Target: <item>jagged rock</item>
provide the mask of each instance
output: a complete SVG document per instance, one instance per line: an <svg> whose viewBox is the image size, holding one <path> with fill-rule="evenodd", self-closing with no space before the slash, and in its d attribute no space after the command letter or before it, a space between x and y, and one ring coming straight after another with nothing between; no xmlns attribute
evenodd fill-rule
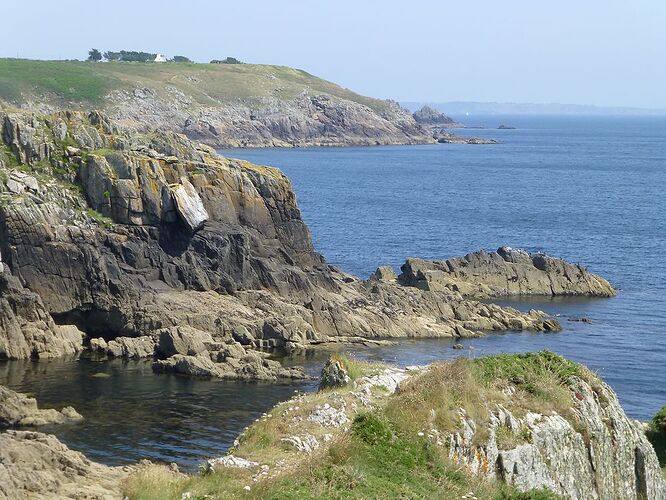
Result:
<svg viewBox="0 0 666 500"><path fill-rule="evenodd" d="M322 370L319 388L320 390L329 388L342 387L346 385L351 381L347 371L339 360L332 358L330 358L327 362Z"/></svg>
<svg viewBox="0 0 666 500"><path fill-rule="evenodd" d="M397 281L397 276L395 272L392 267L388 266L380 266L374 273L371 278L372 279L380 281Z"/></svg>
<svg viewBox="0 0 666 500"><path fill-rule="evenodd" d="M250 380L275 380L280 378L295 379L307 378L302 369L296 368L284 368L279 362L267 359L254 352L246 352L244 356L240 358L231 357L223 354L219 357L217 352L209 354L205 352L195 356L178 354L163 360L158 360L153 363L153 370L160 372L168 372L197 377ZM222 362L212 361L211 355Z"/></svg>
<svg viewBox="0 0 666 500"><path fill-rule="evenodd" d="M107 352L108 345L105 339L100 337L101 338L94 338L90 340L90 350L94 352L105 353Z"/></svg>
<svg viewBox="0 0 666 500"><path fill-rule="evenodd" d="M316 437L310 434L306 434L299 436L289 436L281 439L281 441L294 447L297 451L307 453L311 453L319 448L320 444Z"/></svg>
<svg viewBox="0 0 666 500"><path fill-rule="evenodd" d="M445 126L451 127L460 125L455 122L452 118L426 105L424 105L417 111L412 114L417 123L428 125Z"/></svg>
<svg viewBox="0 0 666 500"><path fill-rule="evenodd" d="M152 356L150 340L133 347L125 338L158 337L163 329L188 326L211 334L204 343L213 363L229 364L219 346L235 339L247 347L290 350L331 341L357 341L390 337L470 337L482 331L517 329L552 329L545 314L534 311L527 314L512 309L471 301L448 289L439 292L425 291L390 280L359 280L326 265L314 249L287 178L277 170L219 157L207 147L193 144L184 137L162 131L144 137L118 131L102 114L58 113L47 120L34 122L44 137L56 136L49 123L85 137L74 169L66 165L40 176L40 199L1 192L0 215L0 249L7 269L41 299L44 323L50 323L49 313L64 323L84 325L89 337L116 338L104 348L114 356ZM204 209L209 220L193 234L183 221L170 191L173 185L183 186ZM221 370L243 378L273 376L277 368L266 359ZM29 357L34 349L15 347L17 335L11 333L12 357ZM101 143L103 155L87 150L88 145ZM0 329L0 347L7 334L7 327ZM83 194L72 186L73 180L81 183ZM185 355L200 351L198 347L179 352ZM198 227L201 218L193 218L189 227ZM169 155L178 158L177 162L165 161ZM40 149L28 141L30 151ZM39 331L57 329L48 325Z"/></svg>
<svg viewBox="0 0 666 500"><path fill-rule="evenodd" d="M36 432L18 431L8 431L0 434L0 497L15 500L38 498L48 499L85 498L107 500L122 498L121 482L128 474L118 467L109 467L92 462L80 453L69 449L54 436Z"/></svg>
<svg viewBox="0 0 666 500"><path fill-rule="evenodd" d="M0 274L0 358L17 359L34 357L39 358L51 358L75 353L83 349L83 333L72 325L56 325L44 306L39 296L25 289L17 279L3 265L3 270Z"/></svg>
<svg viewBox="0 0 666 500"><path fill-rule="evenodd" d="M466 296L479 297L515 295L579 295L609 297L615 295L615 290L606 280L588 271L583 266L571 264L561 259L541 254L530 254L525 251L502 247L493 253L481 251L445 261L429 261L418 259L408 259L401 268L402 272L399 278L402 283L428 290L454 290Z"/></svg>
<svg viewBox="0 0 666 500"><path fill-rule="evenodd" d="M323 405L315 407L314 411L308 416L308 420L317 424L323 427L340 427L350 422L344 407L342 408L336 408L327 403Z"/></svg>
<svg viewBox="0 0 666 500"><path fill-rule="evenodd" d="M203 465L203 472L211 472L218 471L224 468L231 468L248 469L258 467L259 463L233 455L227 455L225 456L207 460Z"/></svg>
<svg viewBox="0 0 666 500"><path fill-rule="evenodd" d="M134 358L153 357L155 350L155 342L153 338L148 336L142 337L119 337L107 343L105 351L108 355L113 357Z"/></svg>
<svg viewBox="0 0 666 500"><path fill-rule="evenodd" d="M52 424L58 424L69 422L79 421L84 418L72 407L65 407L60 411L53 409L39 409L36 400L25 395L11 390L5 387L0 385L0 427L37 426Z"/></svg>
<svg viewBox="0 0 666 500"><path fill-rule="evenodd" d="M601 381L589 382L573 375L568 384L571 394L572 413L545 415L528 411L523 418L518 418L505 408L498 405L492 413L489 426L483 433L487 438L475 445L475 436L483 432L461 408L461 429L448 437L449 457L475 474L500 478L523 491L545 487L572 500L594 498L633 499L639 498L666 499L666 482L663 478L655 452L641 428L625 415L612 389ZM505 449L499 449L497 434L500 428L521 443Z"/></svg>

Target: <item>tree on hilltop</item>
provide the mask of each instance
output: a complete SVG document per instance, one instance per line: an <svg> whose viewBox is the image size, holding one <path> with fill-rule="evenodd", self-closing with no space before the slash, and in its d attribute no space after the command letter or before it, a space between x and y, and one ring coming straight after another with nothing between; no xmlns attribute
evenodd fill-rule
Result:
<svg viewBox="0 0 666 500"><path fill-rule="evenodd" d="M88 56L88 61L92 61L96 62L101 60L102 58L102 53L97 49L94 48L89 51Z"/></svg>
<svg viewBox="0 0 666 500"><path fill-rule="evenodd" d="M233 57L228 57L223 60L211 60L210 63L213 64L243 64L243 62Z"/></svg>

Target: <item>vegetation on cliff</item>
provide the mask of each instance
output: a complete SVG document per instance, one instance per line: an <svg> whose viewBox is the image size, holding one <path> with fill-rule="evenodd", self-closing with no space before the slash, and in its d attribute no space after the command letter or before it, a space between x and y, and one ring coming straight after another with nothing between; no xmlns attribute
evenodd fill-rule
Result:
<svg viewBox="0 0 666 500"><path fill-rule="evenodd" d="M638 428L624 415L613 392L586 368L546 351L537 353L495 356L475 360L461 359L409 372L392 368L371 366L341 358L333 361L354 368L356 380L347 386L323 390L316 394L296 396L263 416L241 435L230 456L208 462L200 474L189 476L175 474L164 466L150 466L127 478L125 492L132 499L178 498L188 493L194 498L417 498L520 499L591 498L635 498L647 493L647 498L662 498L666 491L653 451ZM318 417L326 412L330 420L323 427ZM495 449L495 461L483 462ZM597 481L591 481L587 474L598 474Z"/></svg>
<svg viewBox="0 0 666 500"><path fill-rule="evenodd" d="M665 477L666 477L666 406L663 406L657 413L649 424L649 428L647 432L648 439L649 439L655 449Z"/></svg>

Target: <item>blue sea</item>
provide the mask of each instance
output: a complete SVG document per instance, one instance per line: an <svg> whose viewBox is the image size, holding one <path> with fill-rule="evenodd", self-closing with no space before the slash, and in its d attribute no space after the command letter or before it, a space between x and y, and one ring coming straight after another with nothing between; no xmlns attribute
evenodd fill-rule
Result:
<svg viewBox="0 0 666 500"><path fill-rule="evenodd" d="M279 167L292 180L305 221L310 226L316 248L334 265L365 278L379 265L388 264L398 269L408 256L442 259L481 249L493 250L504 245L552 254L583 265L609 279L620 291L617 298L541 300L510 303L519 308L537 307L560 317L564 330L557 334L510 333L468 342L477 354L550 349L594 368L617 392L629 415L646 420L666 402L666 117L628 117L490 116L467 118L465 123L489 128L459 130L455 133L499 139L500 145L432 145L315 149L254 149L223 151L225 155ZM438 349L429 342L397 356L405 362L423 362L449 355L447 346ZM567 321L585 316L592 319L592 324ZM500 122L517 127L513 130L496 130Z"/></svg>
<svg viewBox="0 0 666 500"><path fill-rule="evenodd" d="M581 264L609 279L620 290L617 298L513 301L509 305L524 309L536 307L558 316L564 330L558 333L507 332L464 341L465 350L453 350L451 340L403 340L399 346L352 349L356 356L411 365L460 356L549 349L589 365L615 389L629 416L648 420L666 401L666 118L624 117L492 117L465 117L465 123L489 128L458 130L459 134L497 138L501 145L438 145L313 149L249 149L222 151L224 155L280 167L293 182L304 218L310 227L316 248L331 263L365 278L380 265L400 266L408 256L441 259L505 245L553 254ZM187 470L194 470L204 458L224 454L237 434L268 408L299 390L313 390L315 381L277 384L191 379L152 372L149 360L100 362L84 356L79 359L0 362L0 384L35 395L43 408L73 405L86 418L81 424L44 428L91 458L109 464L129 464L141 458L176 462ZM302 364L312 374L319 372L327 354L322 352L285 359L288 364ZM516 130L496 130L500 123L516 126ZM591 324L568 320L589 317Z"/></svg>

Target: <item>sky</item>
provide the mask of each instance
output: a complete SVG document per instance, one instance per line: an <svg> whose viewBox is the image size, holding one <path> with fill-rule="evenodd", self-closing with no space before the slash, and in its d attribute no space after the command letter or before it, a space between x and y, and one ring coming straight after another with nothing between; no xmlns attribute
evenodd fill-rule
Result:
<svg viewBox="0 0 666 500"><path fill-rule="evenodd" d="M366 95L397 100L431 102L466 101L560 103L666 108L666 0L480 0L468 1L382 0L293 1L135 0L86 1L76 0L0 0L0 11L4 20L0 34L0 56L47 59L84 58L91 47L107 50L137 50L187 56L202 63L232 55L246 62L277 64L297 67Z"/></svg>

